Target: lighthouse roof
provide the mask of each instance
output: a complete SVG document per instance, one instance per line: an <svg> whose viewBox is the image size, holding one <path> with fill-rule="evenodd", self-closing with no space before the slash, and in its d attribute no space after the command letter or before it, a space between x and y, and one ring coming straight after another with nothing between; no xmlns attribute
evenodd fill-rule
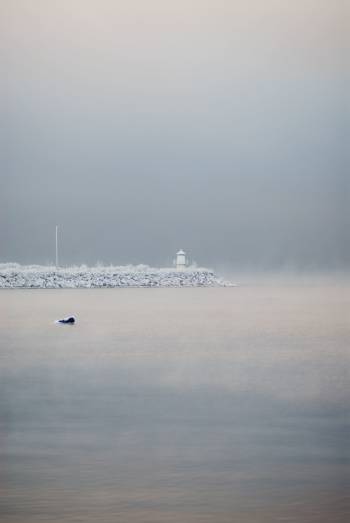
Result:
<svg viewBox="0 0 350 523"><path fill-rule="evenodd" d="M181 248L177 253L177 255L184 255L185 253Z"/></svg>

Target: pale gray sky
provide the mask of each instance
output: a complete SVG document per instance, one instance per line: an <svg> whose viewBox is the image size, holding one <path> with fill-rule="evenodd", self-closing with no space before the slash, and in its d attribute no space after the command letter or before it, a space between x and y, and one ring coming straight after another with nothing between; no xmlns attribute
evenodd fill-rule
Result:
<svg viewBox="0 0 350 523"><path fill-rule="evenodd" d="M343 266L349 261L348 220L349 193L348 50L349 21L345 0L245 0L147 0L59 0L4 0L1 4L1 153L0 262L45 263L54 260L54 227L59 223L61 232L61 261L65 264L87 262L168 264L181 246L200 264L236 267L326 267Z"/></svg>

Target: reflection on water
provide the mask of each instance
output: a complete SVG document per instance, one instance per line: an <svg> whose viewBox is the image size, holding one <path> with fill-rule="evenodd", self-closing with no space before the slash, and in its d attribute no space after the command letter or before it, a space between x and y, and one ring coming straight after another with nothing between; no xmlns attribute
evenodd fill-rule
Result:
<svg viewBox="0 0 350 523"><path fill-rule="evenodd" d="M283 521L345 523L349 516L348 392L349 365L346 291L339 286L282 286L217 289L151 289L44 291L4 291L0 292L1 379L0 388L1 440L0 455L1 477L1 521L7 523L67 522L194 523L259 523ZM76 326L54 325L54 319L73 313L79 318Z"/></svg>

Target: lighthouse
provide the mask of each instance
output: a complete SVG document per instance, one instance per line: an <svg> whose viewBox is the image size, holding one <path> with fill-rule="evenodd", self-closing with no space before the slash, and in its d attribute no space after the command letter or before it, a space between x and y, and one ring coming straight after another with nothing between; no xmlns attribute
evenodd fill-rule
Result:
<svg viewBox="0 0 350 523"><path fill-rule="evenodd" d="M186 267L186 254L181 248L176 254L176 269L179 270L184 270Z"/></svg>

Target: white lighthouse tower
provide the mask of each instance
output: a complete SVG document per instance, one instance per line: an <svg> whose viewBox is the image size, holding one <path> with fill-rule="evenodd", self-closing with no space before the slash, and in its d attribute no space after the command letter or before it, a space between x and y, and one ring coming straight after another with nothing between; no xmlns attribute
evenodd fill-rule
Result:
<svg viewBox="0 0 350 523"><path fill-rule="evenodd" d="M176 257L176 269L179 270L184 270L186 267L186 253L181 249L177 252Z"/></svg>

